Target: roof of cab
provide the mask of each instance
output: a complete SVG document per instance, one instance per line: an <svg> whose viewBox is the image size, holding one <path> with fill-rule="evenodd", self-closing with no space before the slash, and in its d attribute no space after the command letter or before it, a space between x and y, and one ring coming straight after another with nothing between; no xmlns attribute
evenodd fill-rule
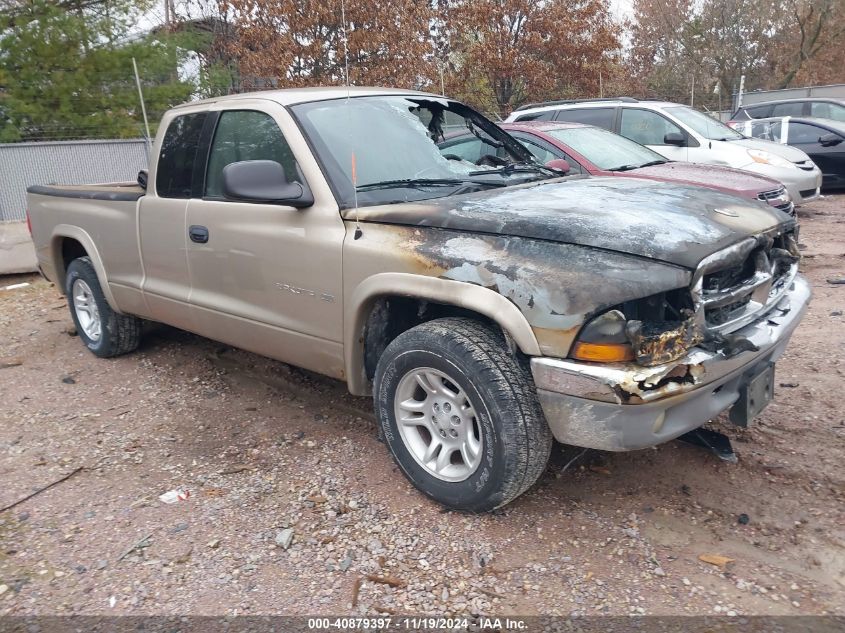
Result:
<svg viewBox="0 0 845 633"><path fill-rule="evenodd" d="M286 106L309 102L339 99L348 96L353 97L376 96L407 95L443 98L444 96L412 90L393 88L346 86L333 86L329 87L292 88L241 93L195 101L180 104L177 108L194 106L199 104L234 101L246 99L262 99L274 101Z"/></svg>

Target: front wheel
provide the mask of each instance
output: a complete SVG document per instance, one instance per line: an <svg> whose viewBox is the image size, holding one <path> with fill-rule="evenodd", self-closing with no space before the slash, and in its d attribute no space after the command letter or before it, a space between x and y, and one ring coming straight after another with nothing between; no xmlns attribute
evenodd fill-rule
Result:
<svg viewBox="0 0 845 633"><path fill-rule="evenodd" d="M135 350L140 343L141 329L141 320L135 316L120 314L114 311L106 300L90 258L86 256L74 260L68 265L65 286L72 318L79 336L91 352L100 357L112 357Z"/></svg>
<svg viewBox="0 0 845 633"><path fill-rule="evenodd" d="M444 318L425 323L405 332L392 341L379 360L374 383L374 397L377 416L386 441L397 463L412 483L424 493L450 508L476 512L488 511L507 504L528 489L540 477L547 464L553 439L538 404L532 378L527 368L510 354L501 333L487 325L467 318Z"/></svg>

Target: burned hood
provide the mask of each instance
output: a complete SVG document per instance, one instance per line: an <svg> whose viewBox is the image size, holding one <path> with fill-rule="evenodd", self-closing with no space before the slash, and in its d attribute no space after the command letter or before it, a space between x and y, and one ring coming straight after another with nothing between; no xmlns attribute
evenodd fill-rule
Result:
<svg viewBox="0 0 845 633"><path fill-rule="evenodd" d="M703 258L744 238L793 222L789 216L765 204L704 188L630 178L604 178L550 181L424 201L365 207L359 208L357 216L360 221L455 230L468 232L523 237L598 248L662 261L694 269ZM355 210L345 210L344 218L354 219Z"/></svg>

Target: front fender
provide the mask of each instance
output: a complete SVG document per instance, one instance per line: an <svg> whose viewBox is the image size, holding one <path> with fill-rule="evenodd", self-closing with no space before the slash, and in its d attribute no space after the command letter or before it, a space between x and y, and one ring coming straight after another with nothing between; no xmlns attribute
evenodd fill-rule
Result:
<svg viewBox="0 0 845 633"><path fill-rule="evenodd" d="M510 301L499 293L485 287L463 282L409 273L388 272L372 275L361 282L354 291L347 305L347 313L351 315L345 322L344 333L344 358L350 393L363 396L368 393L369 382L364 369L364 328L374 303L384 296L404 296L472 310L493 320L510 336L521 351L530 356L540 355L541 351L533 331L521 311Z"/></svg>

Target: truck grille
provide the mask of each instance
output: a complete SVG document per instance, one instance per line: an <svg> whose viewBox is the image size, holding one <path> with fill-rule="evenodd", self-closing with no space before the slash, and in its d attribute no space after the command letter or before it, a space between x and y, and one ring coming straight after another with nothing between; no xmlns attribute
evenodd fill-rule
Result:
<svg viewBox="0 0 845 633"><path fill-rule="evenodd" d="M763 192L758 195L758 199L774 207L791 215L794 215L794 204L788 199L785 187L782 186L778 189Z"/></svg>
<svg viewBox="0 0 845 633"><path fill-rule="evenodd" d="M788 288L797 273L799 254L795 237L791 231L774 237L764 236L749 239L705 259L699 267L694 280L693 292L699 324L706 332L728 332L738 329L751 322L776 305Z"/></svg>

